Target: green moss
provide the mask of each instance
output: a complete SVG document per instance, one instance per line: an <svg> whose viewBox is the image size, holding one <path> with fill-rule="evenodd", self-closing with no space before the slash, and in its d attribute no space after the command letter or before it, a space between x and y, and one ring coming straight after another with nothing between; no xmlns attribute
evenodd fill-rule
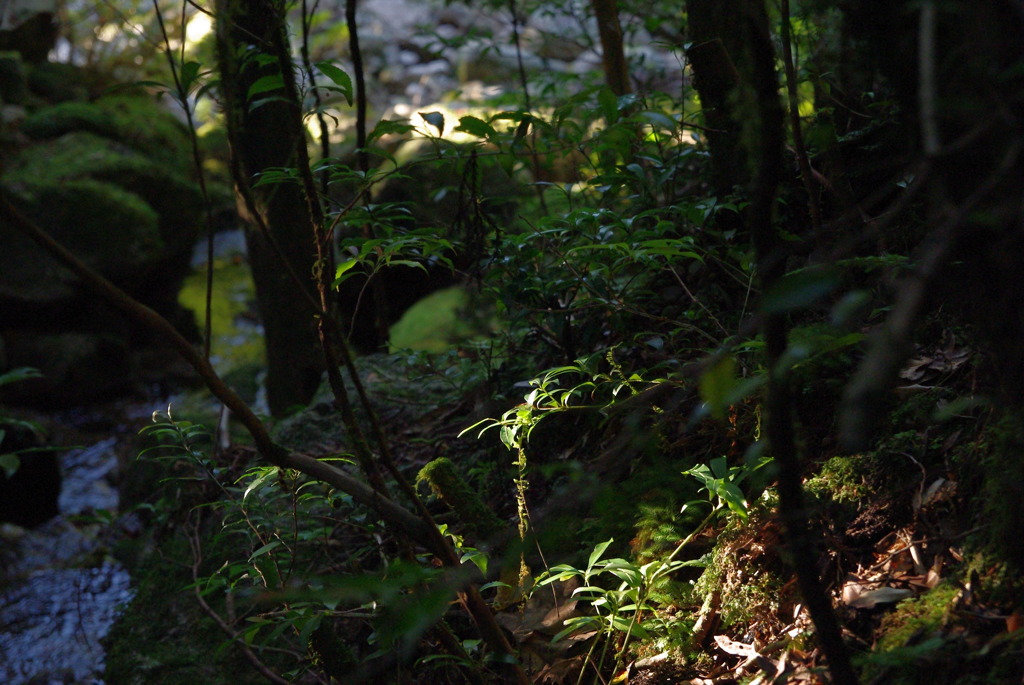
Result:
<svg viewBox="0 0 1024 685"><path fill-rule="evenodd" d="M1024 481L1024 459L1020 458L1024 450L1024 422L1017 415L1007 414L990 429L991 452L983 459L982 508L988 525L990 549L996 556L1013 564L1019 571L1024 570L1024 545L1021 545L1020 534L1024 527L1024 500L1021 496L1021 485Z"/></svg>
<svg viewBox="0 0 1024 685"><path fill-rule="evenodd" d="M392 351L406 349L440 353L450 348L454 341L470 337L474 331L465 322L459 311L467 305L468 297L464 289L456 287L438 291L424 298L410 308L390 329L390 344Z"/></svg>
<svg viewBox="0 0 1024 685"><path fill-rule="evenodd" d="M31 218L88 264L114 279L130 276L132 271L159 258L164 248L156 213L137 196L109 183L91 179L74 179L58 183L28 181L9 186L16 204ZM4 272L4 287L16 293L34 293L29 299L38 301L67 296L69 284L74 282L73 276L42 253L41 249L14 233L10 227L0 224L0 240L6 247L0 258L0 267Z"/></svg>
<svg viewBox="0 0 1024 685"><path fill-rule="evenodd" d="M805 487L808 493L819 499L827 498L839 503L856 502L872 494L871 477L875 470L875 460L873 456L854 455L832 457L822 465L817 475L807 481Z"/></svg>
<svg viewBox="0 0 1024 685"><path fill-rule="evenodd" d="M55 184L87 178L115 185L142 198L160 217L161 235L171 252L190 251L200 225L202 201L196 186L183 175L154 162L114 141L86 132L75 132L29 147L9 165L4 179L13 183L44 183Z"/></svg>
<svg viewBox="0 0 1024 685"><path fill-rule="evenodd" d="M143 154L149 159L164 165L170 165L179 173L189 173L192 165L191 146L187 130L169 111L152 97L122 94L106 96L91 102L76 100L38 109L25 119L21 128L25 134L34 139L53 139L75 131L91 133L125 145Z"/></svg>
<svg viewBox="0 0 1024 685"><path fill-rule="evenodd" d="M960 683L961 667L964 656L962 644L945 636L943 630L952 619L952 613L959 591L953 583L943 583L921 596L900 602L893 611L883 618L874 651L860 658L863 681L877 681L881 678L890 683ZM929 674L922 680L924 673Z"/></svg>
<svg viewBox="0 0 1024 685"><path fill-rule="evenodd" d="M71 64L48 61L33 65L28 71L27 79L31 91L37 95L51 102L61 102L75 100L83 100L87 98L91 87L96 80L95 76L84 70Z"/></svg>
<svg viewBox="0 0 1024 685"><path fill-rule="evenodd" d="M420 471L417 477L417 482L426 482L434 493L454 511L466 528L475 539L485 540L499 533L506 526L483 501L478 492L467 483L458 472L454 464L450 459L443 457L429 462Z"/></svg>
<svg viewBox="0 0 1024 685"><path fill-rule="evenodd" d="M83 131L110 138L118 139L118 128L104 111L92 103L71 101L40 109L26 117L21 126L22 132L33 139L48 139L55 138L74 131Z"/></svg>
<svg viewBox="0 0 1024 685"><path fill-rule="evenodd" d="M911 643L911 638L921 634L929 634L938 631L946 621L958 594L958 588L950 584L941 584L930 591L918 597L905 600L899 603L893 612L883 619L881 631L882 635L878 641L876 651L887 652Z"/></svg>
<svg viewBox="0 0 1024 685"><path fill-rule="evenodd" d="M3 104L19 104L23 103L27 95L25 72L20 54L12 51L0 52L0 96Z"/></svg>
<svg viewBox="0 0 1024 685"><path fill-rule="evenodd" d="M191 685L197 683L243 685L265 682L243 658L238 650L224 644L227 637L199 607L191 591L183 588L193 580L185 565L167 561L173 559L179 562L191 558L191 552L182 536L173 535L156 543L149 541L149 549L121 550L120 555L130 561L142 558L142 563L131 571L136 584L136 595L106 640L107 650L105 681L125 685L147 685L151 683ZM224 609L209 595L208 600L224 615ZM143 540L133 544L144 547L148 544Z"/></svg>
<svg viewBox="0 0 1024 685"><path fill-rule="evenodd" d="M748 553L744 553L759 526L764 525L764 521L757 521L760 517L752 513L749 523L741 523L735 518L735 525L720 534L705 570L694 586L694 594L699 597L707 597L716 592L720 593L719 613L723 627L776 615L784 598L783 587L786 579L777 575L778 569L769 566L770 561L779 561L775 555L753 557Z"/></svg>
<svg viewBox="0 0 1024 685"><path fill-rule="evenodd" d="M188 129L169 110L165 104L148 95L120 94L105 96L95 101L94 105L111 120L116 128L119 141L144 154L147 158L164 165L169 165L178 173L191 174L194 166Z"/></svg>
<svg viewBox="0 0 1024 685"><path fill-rule="evenodd" d="M214 265L213 294L211 304L211 321L213 332L211 351L213 363L220 372L231 376L230 385L254 398L256 389L255 378L259 369L265 367L265 350L262 338L252 323L245 324L245 314L250 311L254 297L254 287L249 268L245 263L231 259L216 259ZM202 331L205 325L206 291L206 270L199 269L187 277L179 294L179 304L195 312L197 326Z"/></svg>

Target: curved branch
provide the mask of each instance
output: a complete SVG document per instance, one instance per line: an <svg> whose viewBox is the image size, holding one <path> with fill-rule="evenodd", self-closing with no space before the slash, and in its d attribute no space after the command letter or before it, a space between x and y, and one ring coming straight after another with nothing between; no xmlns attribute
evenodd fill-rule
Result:
<svg viewBox="0 0 1024 685"><path fill-rule="evenodd" d="M101 298L124 313L132 320L158 334L195 370L209 390L240 420L250 434L259 453L273 465L297 470L348 494L356 501L370 508L392 527L417 543L426 545L435 554L442 555L448 550L436 548L433 532L421 518L331 465L309 456L290 451L273 441L265 425L252 410L218 375L207 359L161 315L137 301L84 263L13 206L4 189L0 189L0 218L30 238L64 266L74 273Z"/></svg>

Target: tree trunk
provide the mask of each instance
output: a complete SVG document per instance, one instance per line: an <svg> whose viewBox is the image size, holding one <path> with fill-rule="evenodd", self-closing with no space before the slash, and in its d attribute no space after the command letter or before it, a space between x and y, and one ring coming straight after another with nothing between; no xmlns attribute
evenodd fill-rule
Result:
<svg viewBox="0 0 1024 685"><path fill-rule="evenodd" d="M246 232L249 258L265 333L268 368L266 384L270 413L279 417L298 405L307 404L316 390L324 368L312 308L288 267L301 278L311 296L314 292L311 275L315 264L314 238L308 209L299 185L289 182L240 189L243 194L251 193L258 216ZM299 103L283 101L282 88L248 94L258 80L280 74L278 60L270 60L273 33L285 31L284 3L279 0L217 0L218 48L226 119L237 171L236 184L249 186L256 175L274 167L295 166L298 146L306 144Z"/></svg>
<svg viewBox="0 0 1024 685"><path fill-rule="evenodd" d="M618 11L617 0L592 0L592 5L598 27L599 36L602 48L602 60L606 83L616 96L621 96L631 92L627 62L624 53L622 30Z"/></svg>
<svg viewBox="0 0 1024 685"><path fill-rule="evenodd" d="M744 23L737 19L736 3L713 0L686 0L688 31L691 45L686 54L694 75L694 85L699 95L707 128L707 141L711 156L711 181L714 192L720 197L732 193L736 186L746 187L752 179L747 159L741 139L743 132L743 109L749 109L748 115L753 116L753 106L744 107L741 86L750 83L750 61Z"/></svg>

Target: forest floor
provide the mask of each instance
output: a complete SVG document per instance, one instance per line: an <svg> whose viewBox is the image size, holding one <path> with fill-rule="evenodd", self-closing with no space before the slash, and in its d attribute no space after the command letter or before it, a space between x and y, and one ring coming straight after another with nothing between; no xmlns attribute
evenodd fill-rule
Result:
<svg viewBox="0 0 1024 685"><path fill-rule="evenodd" d="M790 568L769 466L759 487L742 456L760 426L756 404L733 407L732 418L693 420L698 397L673 386L642 396L624 410L584 411L548 416L538 423L529 443L526 500L533 544L523 554L533 581L516 581L518 560L490 551L492 567L486 579L507 581L519 590L492 589L486 594L535 683L829 683L828 670ZM970 400L975 371L968 351L948 332L934 348L921 348L904 370L899 404L873 451L843 456L831 444L829 424L804 426L804 445L820 445L807 461L805 487L810 522L821 543L819 567L863 683L1019 683L1024 672L1024 639L1020 630L1021 579L992 547L1000 533L986 500L996 497L1001 466L1016 443L1013 421L988 404ZM161 515L162 526L125 547L135 559L140 597L115 633L109 682L148 682L138 674L164 672L163 682L239 682L237 668L250 671L230 648L213 661L203 656L211 643L225 639L209 616L257 615L210 601L201 611L184 586L217 578L208 559L246 559L254 548L234 546L217 533L231 514L196 517L201 509L225 507L226 493L251 477L251 451L240 445L224 455L232 465L206 485L172 490L179 502ZM481 386L470 348L364 357L358 366L400 468L413 481L424 465L444 456L452 460L509 532L517 527L517 474L514 454L501 445L494 430L477 440L465 428L516 406L515 399L493 400L493 387ZM308 559L313 575L371 568L400 549L347 503L335 501L335 523L326 555ZM323 459L344 453L346 440L325 395L275 429L279 440ZM466 682L457 667L444 667L444 648L428 633L404 665L390 663L390 682ZM751 476L741 488L752 496L741 516L686 470L721 457L719 480ZM364 645L376 618L341 619L337 634L362 658L373 658ZM440 524L465 531L464 515L432 495L420 476L419 489ZM137 657L140 644L152 643L156 654L145 666ZM468 628L453 614L449 626L460 634ZM511 384L504 396L524 394L521 384ZM464 551L476 554L465 532ZM167 630L180 637L168 645Z"/></svg>

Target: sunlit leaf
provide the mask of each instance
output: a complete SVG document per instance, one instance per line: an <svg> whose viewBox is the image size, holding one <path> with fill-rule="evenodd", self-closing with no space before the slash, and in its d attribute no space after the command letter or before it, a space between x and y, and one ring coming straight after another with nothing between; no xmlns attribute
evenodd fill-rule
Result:
<svg viewBox="0 0 1024 685"><path fill-rule="evenodd" d="M420 116L430 125L437 129L439 136L443 135L445 127L445 119L443 114L435 111L436 112L419 112Z"/></svg>
<svg viewBox="0 0 1024 685"><path fill-rule="evenodd" d="M492 126L486 122L474 116L468 115L460 118L459 125L455 130L462 131L481 138L488 139L496 135L496 132Z"/></svg>
<svg viewBox="0 0 1024 685"><path fill-rule="evenodd" d="M733 391L737 384L735 359L730 355L719 359L701 375L699 387L701 397L713 417L720 420L724 418L729 405L732 401Z"/></svg>
<svg viewBox="0 0 1024 685"><path fill-rule="evenodd" d="M614 538L610 538L609 540L597 544L589 557L588 566L588 573L592 570L596 562L597 562L614 540Z"/></svg>
<svg viewBox="0 0 1024 685"><path fill-rule="evenodd" d="M243 501L253 492L265 484L269 480L277 476L279 471L277 467L271 467L262 471L261 474L251 482L244 492L243 497Z"/></svg>

